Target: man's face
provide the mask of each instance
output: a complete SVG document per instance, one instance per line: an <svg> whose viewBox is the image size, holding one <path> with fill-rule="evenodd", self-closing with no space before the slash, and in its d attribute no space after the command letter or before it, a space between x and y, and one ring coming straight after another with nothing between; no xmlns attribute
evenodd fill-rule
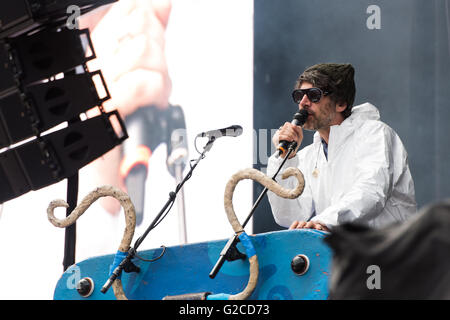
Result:
<svg viewBox="0 0 450 320"><path fill-rule="evenodd" d="M309 130L317 130L326 129L335 124L335 120L338 113L336 110L336 103L331 100L330 97L322 95L321 99L317 103L311 102L308 98L306 94L305 94L299 104L299 110L304 109L308 111L309 115L303 127L304 129ZM310 82L303 82L300 87L300 89L306 89L314 87Z"/></svg>

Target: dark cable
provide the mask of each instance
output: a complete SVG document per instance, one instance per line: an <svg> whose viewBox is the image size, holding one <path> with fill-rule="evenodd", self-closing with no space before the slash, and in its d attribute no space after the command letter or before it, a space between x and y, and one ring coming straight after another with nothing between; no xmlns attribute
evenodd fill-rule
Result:
<svg viewBox="0 0 450 320"><path fill-rule="evenodd" d="M194 140L194 144L195 150L198 151L196 152L200 154L202 153L198 150L197 146L197 142L198 136L196 136Z"/></svg>
<svg viewBox="0 0 450 320"><path fill-rule="evenodd" d="M166 248L164 245L161 245L161 248L163 248L163 250L161 254L157 257L153 259L148 259L142 258L142 257L138 255L136 251L134 251L134 257L135 257L143 261L148 262L152 262L156 261L161 258L165 254Z"/></svg>

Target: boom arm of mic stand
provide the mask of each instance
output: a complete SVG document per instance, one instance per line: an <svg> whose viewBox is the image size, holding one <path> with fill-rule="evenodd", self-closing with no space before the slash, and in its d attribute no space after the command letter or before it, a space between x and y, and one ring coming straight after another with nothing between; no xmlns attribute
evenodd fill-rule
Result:
<svg viewBox="0 0 450 320"><path fill-rule="evenodd" d="M210 273L209 276L213 280L217 274L225 261L227 259L227 255L230 251L231 247L236 246L237 242L239 242L238 234L235 234L227 243L223 250L221 251L220 256ZM249 214L242 225L243 229L249 221L252 216L253 216L254 212L261 201L268 191L266 186L255 202ZM271 179L275 180L275 178L291 154L295 149L297 147L297 143L295 141L290 143L287 153L285 157L276 172Z"/></svg>

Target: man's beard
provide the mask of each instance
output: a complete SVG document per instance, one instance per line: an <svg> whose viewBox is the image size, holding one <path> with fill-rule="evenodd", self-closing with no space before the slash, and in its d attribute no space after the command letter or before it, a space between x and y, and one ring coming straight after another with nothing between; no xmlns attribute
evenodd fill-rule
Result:
<svg viewBox="0 0 450 320"><path fill-rule="evenodd" d="M311 131L315 131L329 127L335 115L336 111L336 105L331 100L318 111L311 114L311 113L303 127L303 129Z"/></svg>

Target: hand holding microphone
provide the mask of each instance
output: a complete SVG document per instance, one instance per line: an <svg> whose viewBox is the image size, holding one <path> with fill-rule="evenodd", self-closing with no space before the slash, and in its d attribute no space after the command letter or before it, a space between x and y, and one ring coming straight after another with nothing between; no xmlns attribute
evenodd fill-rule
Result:
<svg viewBox="0 0 450 320"><path fill-rule="evenodd" d="M303 134L301 126L306 122L308 116L308 112L303 109L294 115L294 119L290 123L286 122L283 126L281 126L274 136L272 140L278 151L278 156L284 158L289 147L291 143L297 143L295 150L291 154L289 158L295 156L297 150L301 143L303 138Z"/></svg>

